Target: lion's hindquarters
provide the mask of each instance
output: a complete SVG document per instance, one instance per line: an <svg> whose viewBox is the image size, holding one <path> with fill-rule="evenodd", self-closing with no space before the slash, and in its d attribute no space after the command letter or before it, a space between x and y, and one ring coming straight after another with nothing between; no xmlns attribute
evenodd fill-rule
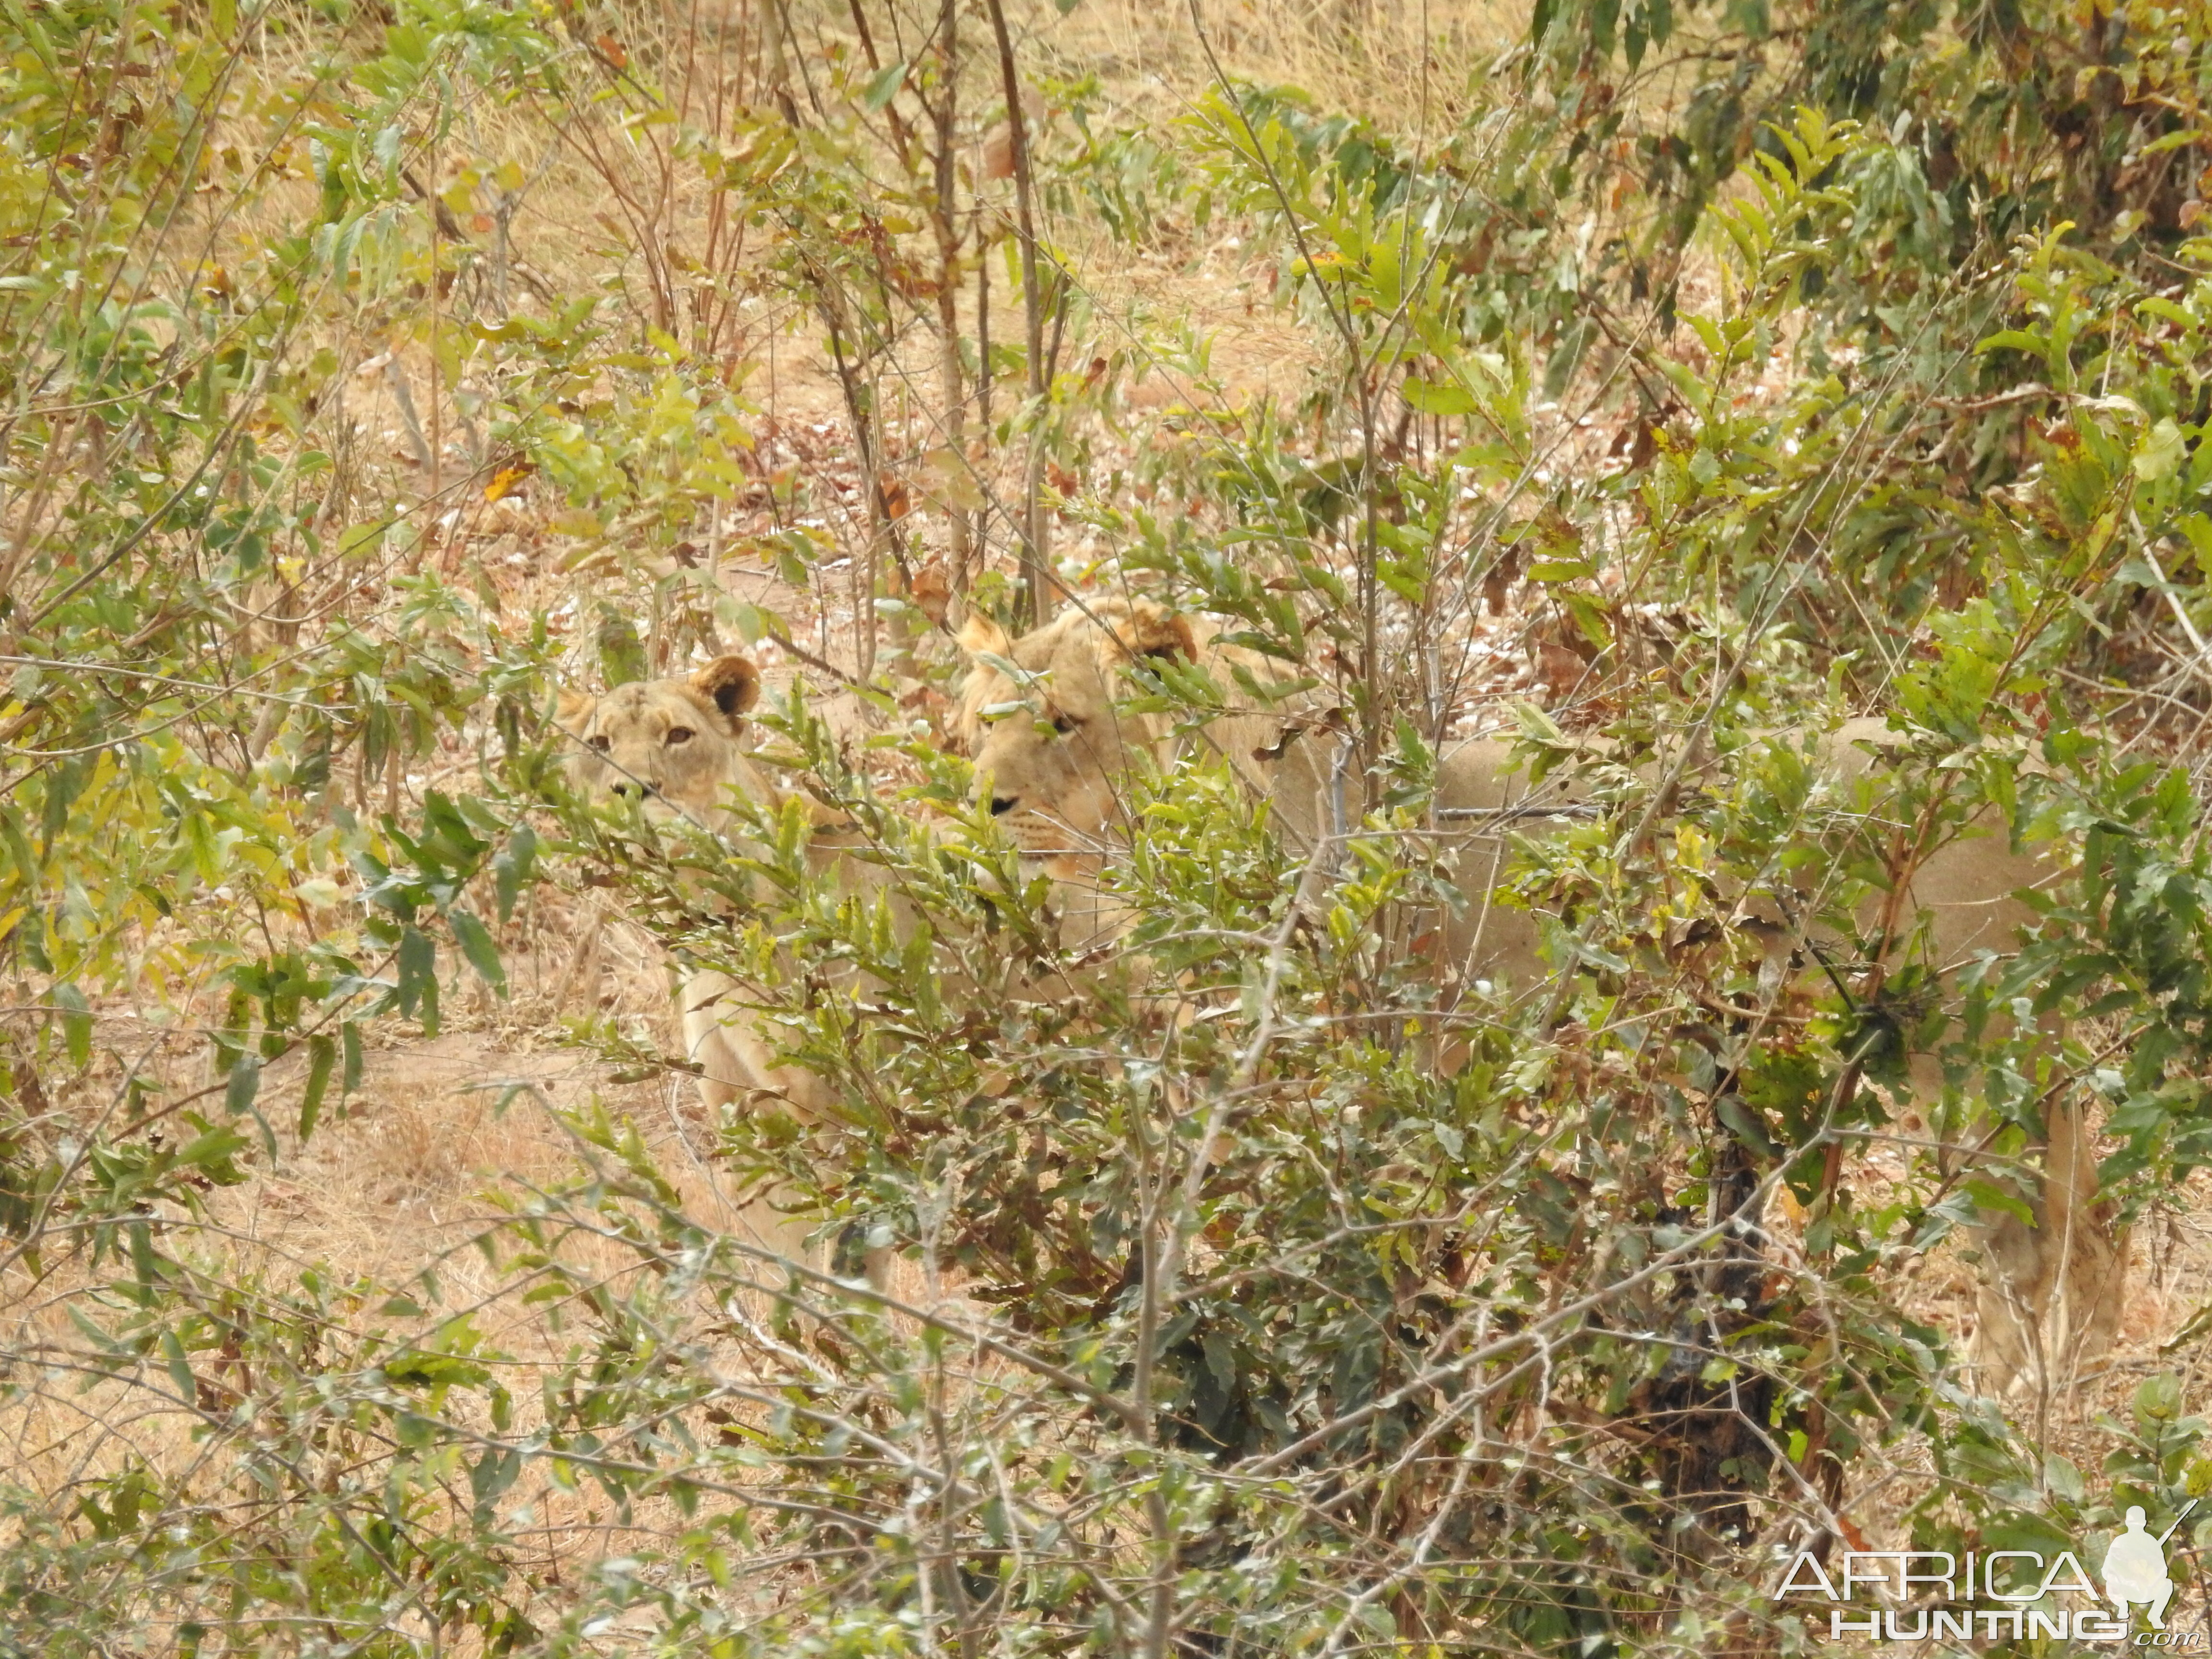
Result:
<svg viewBox="0 0 2212 1659"><path fill-rule="evenodd" d="M1486 982L1526 991L1549 977L1540 951L1541 927L1537 912L1499 901L1516 836L1540 835L1565 821L1548 809L1577 804L1588 793L1569 779L1552 778L1533 789L1508 744L1493 739L1474 739L1447 751L1438 761L1434 807L1445 870L1464 902L1438 929L1443 960L1438 963L1448 994Z"/></svg>
<svg viewBox="0 0 2212 1659"><path fill-rule="evenodd" d="M2115 1230L2113 1207L2100 1200L2094 1132L2083 1104L2070 1097L2063 1082L2043 1093L2044 1137L2039 1147L2042 1168L2027 1170L2019 1183L2033 1219L2000 1212L1975 1230L1985 1264L1979 1289L1973 1356L1986 1386L1999 1393L2019 1380L2039 1378L2058 1387L2108 1352L2117 1337L2123 1305L2128 1241ZM1993 811L1970 827L1980 834L1951 842L1926 861L1912 884L1913 907L1929 918L1931 959L1950 969L1987 952L2008 953L2038 918L2016 894L2050 884L2060 872L2048 859L2005 847L2006 828ZM1985 1119L1966 1127L1966 1143L1979 1146L1990 1137ZM2014 1028L2002 1009L1988 1028L2000 1040Z"/></svg>
<svg viewBox="0 0 2212 1659"><path fill-rule="evenodd" d="M2117 1333L2127 1251L2098 1192L2093 1137L2082 1111L2055 1093L2044 1107L2049 1133L2039 1149L2042 1166L2024 1186L2032 1222L2006 1212L1977 1226L1974 1237L1984 1257L1972 1353L1993 1391L2037 1371L2053 1381L2107 1351ZM1501 902L1500 890L1513 860L1512 836L1540 836L1570 820L1544 809L1586 800L1589 792L1571 778L1553 778L1532 793L1507 744L1486 738L1460 745L1440 762L1436 803L1446 862L1466 905L1440 928L1446 1001L1483 981L1525 994L1553 976L1541 955L1541 913ZM2013 848L2002 815L1991 807L1936 845L1908 872L1902 892L1869 891L1855 905L1852 928L1868 946L1883 948L1891 975L1909 958L1923 963L1942 989L1945 1015L1955 1021L1962 996L1958 974L1987 955L2009 955L2038 920L2021 892L2049 887L2063 872L2051 858L2034 848ZM1827 869L1821 866L1797 879L1798 923L1765 940L1769 957L1785 969L1789 957L1820 952L1848 974L1854 953L1850 941L1819 926L1815 914ZM1879 720L1856 720L1810 746L1816 773L1838 786L1868 776L1897 740ZM1915 1054L1910 1070L1914 1096L1931 1102L1942 1090L1941 1068L1932 1055ZM2001 1008L1984 1030L2002 1041L2013 1026ZM1984 1136L1987 1120L1966 1131L1970 1145Z"/></svg>
<svg viewBox="0 0 2212 1659"><path fill-rule="evenodd" d="M1973 1240L1982 1256L1972 1354L1984 1388L1996 1394L2031 1378L2057 1387L2107 1352L2118 1334L2128 1244L2114 1227L2112 1206L2100 1201L2093 1132L2087 1114L2062 1085L2045 1089L2040 1103L2045 1133L2017 1186L2031 1218L2002 1210L1974 1227ZM1878 892L1866 896L1854 920L1869 939L1892 929L1895 945L1912 946L1946 991L1947 1012L1955 1017L1961 998L1958 973L1988 956L2008 957L2038 923L2038 914L2020 895L2050 889L2064 872L2042 848L2012 846L2003 812L1988 806L1919 860L1911 869L1901 905ZM1854 721L1830 740L1844 776L1863 776L1897 740L1873 721ZM1930 1055L1912 1058L1914 1094L1925 1102L1942 1088L1941 1067ZM2009 1011L2000 1006L1984 1027L1988 1042L2002 1042L2015 1030ZM1964 1127L1964 1146L1979 1147L1991 1139L1991 1121L1984 1115ZM2044 1050L2050 1053L2059 1032L2055 1021L2045 1021Z"/></svg>

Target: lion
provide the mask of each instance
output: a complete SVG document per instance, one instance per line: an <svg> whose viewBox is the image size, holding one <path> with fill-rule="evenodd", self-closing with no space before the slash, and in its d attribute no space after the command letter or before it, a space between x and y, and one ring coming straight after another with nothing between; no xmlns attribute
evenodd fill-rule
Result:
<svg viewBox="0 0 2212 1659"><path fill-rule="evenodd" d="M1117 708L1115 680L1127 666L1150 657L1199 663L1221 684L1243 659L1202 624L1152 600L1108 599L1060 616L1017 641L988 623L971 623L961 641L974 659L958 703L957 730L975 759L977 792L1020 846L1066 879L1079 864L1096 869L1125 818L1128 787L1140 759L1164 763L1169 721ZM1985 1260L1972 1354L1994 1393L2033 1376L2056 1378L2055 1356L2075 1361L2106 1350L2116 1334L2123 1254L2094 1199L2096 1176L2087 1127L2078 1112L2053 1106L2033 1225L2008 1213L1978 1230ZM1439 757L1434 803L1443 861L1469 902L1434 935L1447 994L1463 986L1494 994L1538 989L1553 975L1541 951L1545 920L1537 910L1500 902L1516 836L1540 836L1590 812L1589 789L1570 769L1530 786L1510 744L1475 738ZM2005 826L1990 813L1917 859L1894 894L1871 894L1854 918L1861 935L1913 945L1944 984L1984 952L2009 952L2036 916L2015 895L2047 885L2061 873L2045 855L2009 848ZM1274 802L1277 823L1293 841L1343 817L1341 771L1311 741L1284 739L1285 720L1243 708L1225 712L1202 729L1250 787ZM1901 741L1880 720L1856 719L1830 733L1790 738L1826 789L1858 792L1879 812L1881 757ZM1764 919L1747 902L1738 916L1777 967L1824 952L1832 965L1843 941ZM1925 1097L1937 1086L1930 1061L1913 1062L1915 1089Z"/></svg>
<svg viewBox="0 0 2212 1659"><path fill-rule="evenodd" d="M726 653L686 677L624 684L598 696L564 690L558 702L557 723L574 742L567 766L573 787L589 799L635 799L648 816L664 822L680 817L743 845L733 795L769 811L782 811L798 799L812 822L806 848L807 879L821 890L885 902L895 933L903 944L925 922L882 867L861 856L868 843L858 827L805 794L782 788L750 747L750 714L762 694L761 675L750 658ZM767 1099L779 1102L804 1126L821 1125L836 1116L842 1102L828 1080L803 1067L779 1063L775 1029L738 980L717 969L693 967L672 972L687 1056L700 1066L700 1093L710 1114ZM857 1224L841 1231L826 1265L843 1273L857 1264L875 1290L913 1299L936 1296L891 1245L867 1244ZM779 1188L748 1212L757 1243L775 1256L825 1265L789 1194ZM948 1003L987 1000L990 991L971 976L972 954L933 979L938 995ZM875 983L862 968L845 969L847 988ZM1019 968L1001 961L1000 969L1011 979Z"/></svg>
<svg viewBox="0 0 2212 1659"><path fill-rule="evenodd" d="M732 790L770 811L782 807L787 796L748 750L746 717L761 695L761 673L750 658L726 653L685 678L629 683L598 696L563 690L556 722L575 741L567 765L572 786L586 799L632 798L656 818L685 817L704 829L722 832L732 823ZM714 969L695 969L681 975L677 993L687 1058L700 1066L701 1097L710 1112L719 1112L741 1098L763 1094L781 1098L801 1121L818 1120L830 1105L823 1080L802 1069L776 1065L774 1047L734 980Z"/></svg>
<svg viewBox="0 0 2212 1659"><path fill-rule="evenodd" d="M1218 685L1231 683L1237 669L1263 686L1280 672L1257 653L1223 644L1212 627L1149 599L1109 597L1063 610L1053 621L1015 641L988 617L971 616L958 638L972 660L954 710L951 728L975 763L978 794L1019 849L1053 878L1054 899L1064 908L1063 932L1079 928L1075 945L1109 939L1127 917L1097 886L1099 871L1122 818L1127 785L1142 757L1164 762L1173 724L1164 715L1128 710L1117 685L1125 666L1164 659L1206 665ZM1273 799L1278 820L1302 844L1310 836L1328 775L1311 742L1284 739L1285 722L1255 709L1235 707L1204 723L1200 734L1254 793ZM1254 757L1271 748L1282 758L1262 762Z"/></svg>
<svg viewBox="0 0 2212 1659"><path fill-rule="evenodd" d="M1128 712L1117 687L1121 665L1160 659L1200 659L1201 638L1191 618L1147 600L1104 599L1085 609L1072 608L1015 641L986 616L971 616L959 639L973 660L954 712L952 727L976 764L979 791L989 781L988 806L1023 851L1055 862L1100 849L1100 836L1121 817L1122 782L1133 772L1139 755L1157 756L1167 728L1160 716ZM1228 751L1233 767L1240 759L1232 743Z"/></svg>

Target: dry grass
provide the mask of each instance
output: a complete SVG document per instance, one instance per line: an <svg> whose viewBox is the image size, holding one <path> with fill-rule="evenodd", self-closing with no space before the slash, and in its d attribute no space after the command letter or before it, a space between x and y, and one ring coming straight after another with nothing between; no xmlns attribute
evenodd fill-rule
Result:
<svg viewBox="0 0 2212 1659"><path fill-rule="evenodd" d="M396 1286L435 1268L447 1307L484 1306L487 1333L512 1356L520 1398L567 1345L539 1315L501 1302L501 1276L468 1245L500 1215L484 1195L556 1186L576 1168L576 1146L554 1114L600 1098L639 1124L697 1214L771 1244L793 1243L793 1228L720 1180L689 1082L679 1074L623 1084L573 1046L568 1025L580 1015L606 1015L665 1050L674 1044L664 963L641 933L598 915L592 899L547 897L503 939L515 993L506 1003L455 987L444 1036L373 1050L360 1095L280 1170L210 1197L198 1248L215 1278L289 1281L311 1264ZM563 568L578 548L550 524L558 504L533 486L492 504L472 485L489 458L479 434L442 428L425 468L416 412L449 404L422 343L359 330L329 343L359 369L342 419L353 442L357 500L440 503L437 535L415 556L448 571L479 569L509 616L548 610L570 629L572 672L589 678L588 630L575 624L599 599L635 594L598 571ZM1464 0L1416 7L1339 0L1248 0L1203 8L1212 49L1231 75L1308 87L1322 102L1361 111L1411 138L1440 129L1462 107L1468 76L1521 36L1522 9ZM617 280L638 306L641 274L604 221L611 189L653 209L648 234L703 251L712 240L713 198L691 175L659 179L649 148L559 142L485 106L459 124L467 147L425 157L427 175L445 185L465 165L519 161L535 180L507 232L507 275L517 307L532 307L535 283L566 294ZM1248 262L1232 232L1206 245L1132 252L1091 243L1079 249L1091 316L1070 358L1111 354L1171 316L1212 339L1219 403L1296 405L1322 357L1309 330L1273 304L1267 272ZM2212 1190L2202 1175L2138 1231L2138 1271L2117 1352L2097 1376L2027 1404L2042 1444L2094 1468L2106 1443L2099 1413L2118 1413L2143 1375L2181 1364L2187 1398L2212 1381L2203 1349L2168 1357L2160 1346L2212 1292ZM731 324L720 349L756 362L763 469L797 468L843 544L865 538L837 386L805 318L787 303L760 302ZM200 1455L186 1414L131 1384L79 1390L56 1378L0 1427L15 1479L56 1492L130 1457L178 1471ZM1097 70L1118 110L1165 119L1187 110L1212 75L1187 13L1135 0L1093 0L1061 19L1049 4L1030 8L1030 40L1065 70ZM744 16L641 13L639 28L695 42L691 96L714 108L757 97L758 52ZM547 1487L530 1496L546 1583L654 1534L671 1516L643 1514L623 1529L580 1496ZM836 581L801 586L718 556L727 596L776 608L820 655L845 661L857 608ZM0 1310L18 1352L67 1346L67 1301L97 1278L88 1263L56 1269ZM1188 382L1164 374L1135 383L1090 429L1101 477L1125 462L1160 409L1197 396ZM1944 1255L1922 1270L1919 1307L1957 1331L1972 1299L1968 1267ZM298 215L305 181L273 193L235 234L253 236ZM926 412L890 428L902 465L932 446L936 435ZM398 781L416 795L472 763L457 744L446 763ZM929 369L919 343L901 367L926 411ZM1516 616L1497 625L1497 659L1517 663ZM1076 563L1110 552L1070 526ZM1516 667L1489 692L1530 692L1532 677ZM615 1279L636 1268L610 1246L597 1264ZM272 70L298 69L290 40L271 47ZM767 525L757 513L721 525L730 538ZM928 547L945 526L925 513L914 525ZM779 682L800 671L767 648ZM854 732L866 720L847 703L837 718ZM656 637L662 667L682 658Z"/></svg>
<svg viewBox="0 0 2212 1659"><path fill-rule="evenodd" d="M1073 75L1094 70L1123 106L1152 118L1180 112L1215 82L1215 68L1237 80L1303 88L1322 106L1355 112L1401 137L1414 139L1445 128L1467 106L1470 82L1483 76L1497 56L1527 38L1528 7L1493 0L1203 0L1194 8L1178 0L1091 0L1060 19L1044 4L1032 9L1033 36Z"/></svg>

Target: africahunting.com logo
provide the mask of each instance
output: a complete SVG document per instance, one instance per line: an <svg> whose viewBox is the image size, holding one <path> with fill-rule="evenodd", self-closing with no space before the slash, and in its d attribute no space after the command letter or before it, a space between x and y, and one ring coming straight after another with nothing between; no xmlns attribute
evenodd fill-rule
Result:
<svg viewBox="0 0 2212 1659"><path fill-rule="evenodd" d="M1834 1577L1811 1552L1799 1553L1775 1591L1778 1601L1811 1613L1807 1600L1828 1602L1827 1633L1831 1640L1869 1639L1878 1642L2035 1640L2124 1642L2164 1649L2206 1650L2206 1632L2168 1632L2164 1617L2178 1587L2166 1571L2165 1546L2196 1504L2193 1499L2161 1534L2148 1533L2144 1509L2132 1506L2105 1552L2099 1577L2093 1581L2075 1553L1999 1550L1955 1556L1943 1552L1856 1551L1844 1554ZM2059 1606L2054 1597L2085 1597L2089 1605ZM2135 1630L2138 1615L2148 1628Z"/></svg>

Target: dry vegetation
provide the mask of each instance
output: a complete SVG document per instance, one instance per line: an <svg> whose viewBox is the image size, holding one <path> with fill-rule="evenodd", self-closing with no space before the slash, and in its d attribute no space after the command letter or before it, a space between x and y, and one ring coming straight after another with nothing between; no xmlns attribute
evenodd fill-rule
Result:
<svg viewBox="0 0 2212 1659"><path fill-rule="evenodd" d="M1769 1589L1797 1551L2101 1547L2130 1502L2168 1522L2212 1488L2201 1419L2212 1288L2212 853L2203 842L2210 489L2203 7L2029 5L2005 27L1883 7L1454 3L721 0L708 7L69 3L11 14L0 177L0 1654L88 1654L1786 1652L1826 1632ZM1133 594L1176 603L1302 678L1279 717L1341 748L1342 833L1300 848L1192 743L1139 778L1099 872L1131 937L1102 949L981 808L949 722L970 616L1010 623ZM771 688L750 735L899 893L878 913L809 875L801 812L743 811L706 837L570 796L554 693L668 676L741 648ZM1499 732L1583 781L1575 811L1514 841L1504 903L1550 918L1540 984L1461 983L1425 945L1468 900L1435 798L1437 750ZM2054 1350L2015 1379L1972 1364L1976 1293L2002 1217L2050 1221L2043 1148L2063 1109L2100 1125L2095 1225L2124 1252L2111 1350L2077 1346L2079 1309L2037 1309ZM2064 867L2019 951L1961 965L1859 921L1948 839L1995 833ZM763 1097L706 1109L669 999L672 962L730 972L842 1103L811 1122ZM1872 712L1901 734L1875 793L1811 791L1767 738ZM1252 693L1173 660L1128 690L1191 726ZM2205 1617L2203 1515L2172 1546L2185 1625ZM1750 938L1756 903L1783 904L1797 966Z"/></svg>

